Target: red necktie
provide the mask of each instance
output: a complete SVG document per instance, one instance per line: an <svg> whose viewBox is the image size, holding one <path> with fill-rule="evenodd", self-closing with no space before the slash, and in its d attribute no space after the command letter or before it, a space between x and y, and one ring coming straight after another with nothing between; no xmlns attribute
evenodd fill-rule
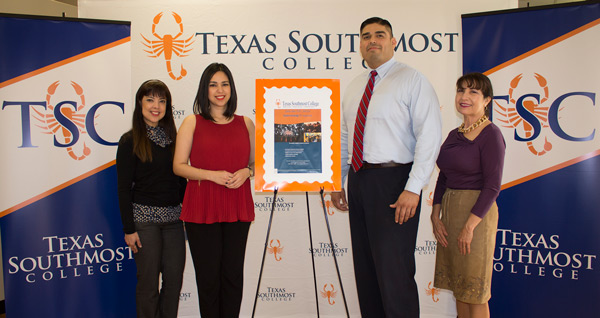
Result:
<svg viewBox="0 0 600 318"><path fill-rule="evenodd" d="M378 73L374 70L370 72L370 77L366 87L358 109L354 130L353 146L352 159L352 166L355 172L356 172L362 167L363 163L363 139L367 113L369 104L373 90L375 77Z"/></svg>

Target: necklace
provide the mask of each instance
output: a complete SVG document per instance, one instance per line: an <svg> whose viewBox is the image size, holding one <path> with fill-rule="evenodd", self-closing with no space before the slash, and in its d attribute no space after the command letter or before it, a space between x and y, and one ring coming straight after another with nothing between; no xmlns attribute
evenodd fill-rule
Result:
<svg viewBox="0 0 600 318"><path fill-rule="evenodd" d="M460 133L464 133L462 134L468 133L472 131L478 127L487 120L488 120L488 117L484 114L483 116L479 118L479 120L471 125L467 128L464 128L465 124L463 123L459 126L458 131Z"/></svg>

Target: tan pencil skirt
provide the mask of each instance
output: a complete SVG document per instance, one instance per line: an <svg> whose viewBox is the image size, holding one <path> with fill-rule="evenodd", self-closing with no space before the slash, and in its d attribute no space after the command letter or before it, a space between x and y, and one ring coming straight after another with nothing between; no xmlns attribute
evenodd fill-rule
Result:
<svg viewBox="0 0 600 318"><path fill-rule="evenodd" d="M440 288L453 291L455 298L460 301L472 304L484 304L491 298L491 281L493 270L493 259L498 220L498 209L495 202L474 231L473 239L471 243L471 253L467 255L461 255L458 248L457 238L465 223L479 195L480 190L459 190L447 189L443 197L441 219L448 233L448 248L437 244L434 286Z"/></svg>

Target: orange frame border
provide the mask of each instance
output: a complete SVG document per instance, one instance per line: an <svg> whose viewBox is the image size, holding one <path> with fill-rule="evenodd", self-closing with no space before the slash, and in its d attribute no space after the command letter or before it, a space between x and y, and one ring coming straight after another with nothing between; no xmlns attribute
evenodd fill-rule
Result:
<svg viewBox="0 0 600 318"><path fill-rule="evenodd" d="M340 79L256 79L256 122L255 139L256 143L255 150L255 191L260 192L269 192L274 190L288 192L317 192L323 189L327 191L339 191L341 188L341 167L340 162L341 158L340 137ZM285 182L273 182L267 183L264 179L265 170L264 147L266 141L264 137L265 131L265 102L264 95L267 87L270 88L296 87L300 88L305 87L329 88L332 92L331 99L332 123L331 127L332 135L332 154L331 159L333 163L332 170L332 180L323 183L315 182L299 182L295 181Z"/></svg>

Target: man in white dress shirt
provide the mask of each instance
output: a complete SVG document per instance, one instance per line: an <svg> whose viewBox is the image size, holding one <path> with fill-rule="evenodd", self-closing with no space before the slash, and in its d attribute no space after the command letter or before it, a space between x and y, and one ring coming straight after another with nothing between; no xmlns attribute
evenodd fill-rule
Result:
<svg viewBox="0 0 600 318"><path fill-rule="evenodd" d="M419 317L419 304L417 288L414 276L416 271L414 253L420 213L420 193L429 180L441 145L441 119L438 100L434 89L425 77L414 69L393 59L394 52L397 42L393 36L391 24L386 20L374 17L366 20L360 26L360 51L369 68L350 83L345 92L342 105L341 142L342 176L348 175L348 202L344 191L331 193L333 204L340 210L349 210L349 215L356 282L362 317ZM354 141L354 129L358 110L372 70L376 71L374 86L368 107L362 141L362 162L357 172L351 165Z"/></svg>

